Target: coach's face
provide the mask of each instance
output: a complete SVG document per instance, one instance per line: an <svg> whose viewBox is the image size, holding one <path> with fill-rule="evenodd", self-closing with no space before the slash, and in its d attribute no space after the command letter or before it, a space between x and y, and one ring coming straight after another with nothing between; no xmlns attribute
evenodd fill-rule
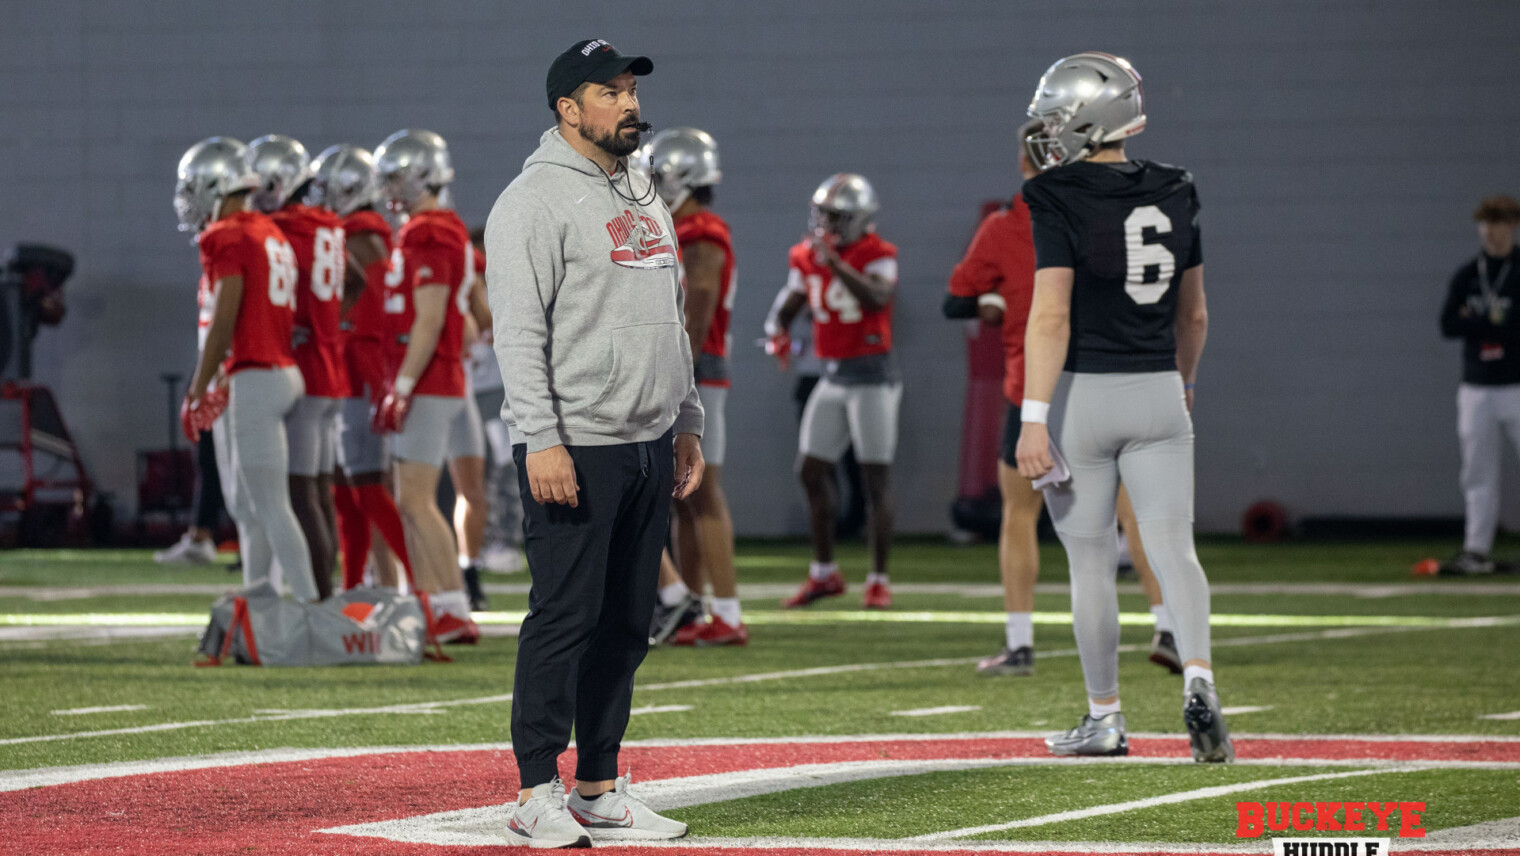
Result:
<svg viewBox="0 0 1520 856"><path fill-rule="evenodd" d="M617 157L622 157L632 153L639 147L641 135L638 126L640 119L636 77L630 72L626 72L604 83L588 83L578 105L576 128L581 137Z"/></svg>
<svg viewBox="0 0 1520 856"><path fill-rule="evenodd" d="M1479 236L1484 252L1493 257L1498 258L1507 256L1514 247L1516 223L1496 221L1479 221L1478 226Z"/></svg>

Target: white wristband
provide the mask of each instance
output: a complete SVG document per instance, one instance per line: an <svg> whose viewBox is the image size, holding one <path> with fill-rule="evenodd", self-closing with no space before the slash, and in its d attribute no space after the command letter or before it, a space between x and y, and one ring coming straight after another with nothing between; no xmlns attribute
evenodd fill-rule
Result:
<svg viewBox="0 0 1520 856"><path fill-rule="evenodd" d="M417 379L403 376L398 376L395 381L393 388L395 393L402 397L409 397L412 393L416 385Z"/></svg>
<svg viewBox="0 0 1520 856"><path fill-rule="evenodd" d="M979 307L985 307L990 306L1006 312L1006 302L1002 296L994 292L990 292L979 296L977 302Z"/></svg>
<svg viewBox="0 0 1520 856"><path fill-rule="evenodd" d="M1021 422L1026 423L1046 424L1050 407L1050 403L1025 398L1022 402L1020 409Z"/></svg>

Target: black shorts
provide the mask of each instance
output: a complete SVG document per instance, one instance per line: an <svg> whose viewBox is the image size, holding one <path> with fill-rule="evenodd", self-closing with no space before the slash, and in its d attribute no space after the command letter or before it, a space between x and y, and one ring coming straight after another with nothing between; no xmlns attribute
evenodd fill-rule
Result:
<svg viewBox="0 0 1520 856"><path fill-rule="evenodd" d="M1002 462L1010 467L1017 468L1016 449L1021 431L1021 414L1019 405L1008 403L1002 433L1000 453Z"/></svg>

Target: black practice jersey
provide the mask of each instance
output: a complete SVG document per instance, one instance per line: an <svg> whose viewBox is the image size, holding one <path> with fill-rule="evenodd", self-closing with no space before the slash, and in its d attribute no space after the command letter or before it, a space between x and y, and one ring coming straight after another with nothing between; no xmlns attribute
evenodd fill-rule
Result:
<svg viewBox="0 0 1520 856"><path fill-rule="evenodd" d="M1501 259L1481 255L1459 268L1450 281L1441 317L1441 328L1445 337L1464 339L1463 383L1486 386L1520 384L1520 315L1515 305L1520 295L1520 248Z"/></svg>
<svg viewBox="0 0 1520 856"><path fill-rule="evenodd" d="M1177 298L1183 271L1203 263L1198 218L1199 204L1190 173L1180 168L1141 160L1113 164L1082 161L1045 172L1024 183L1022 193L1031 213L1038 268L1069 267L1075 269L1071 306L1071 336L1065 371L1099 373L1176 371L1174 330Z"/></svg>

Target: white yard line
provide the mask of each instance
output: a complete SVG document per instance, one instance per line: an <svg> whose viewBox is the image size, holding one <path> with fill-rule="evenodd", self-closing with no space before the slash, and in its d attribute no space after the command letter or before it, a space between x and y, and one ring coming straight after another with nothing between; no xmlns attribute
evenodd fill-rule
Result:
<svg viewBox="0 0 1520 856"><path fill-rule="evenodd" d="M1262 780L1202 788L1141 799L1066 811L1002 823L972 827L911 837L903 840L918 841L964 838L999 831L1040 826L1193 801L1276 786L1398 772L1406 772L1415 768L1397 765L1383 768L1359 770Z"/></svg>
<svg viewBox="0 0 1520 856"><path fill-rule="evenodd" d="M970 706L946 706L927 708L892 711L888 715L904 717L920 717L968 712L981 711L981 706L977 705Z"/></svg>
<svg viewBox="0 0 1520 856"><path fill-rule="evenodd" d="M1209 587L1214 595L1278 596L1292 595L1373 599L1424 595L1499 596L1520 594L1520 583L1451 581L1372 584L1333 583L1214 583ZM229 582L221 584L136 584L70 587L62 586L0 586L0 597L18 597L38 601L50 601L127 596L183 595L215 597L237 588L239 584L229 577ZM971 598L1001 598L1003 589L995 584L971 583L895 583L892 589L899 594L955 595ZM743 586L739 595L745 600L779 599L795 592L796 583L756 583ZM486 593L513 596L527 595L529 583L488 583L484 585ZM1035 589L1036 594L1069 595L1070 585L1058 583L1041 583ZM1138 584L1119 584L1119 594L1142 594L1143 590Z"/></svg>
<svg viewBox="0 0 1520 856"><path fill-rule="evenodd" d="M636 708L630 710L630 715L640 715L664 713L677 712L686 712L694 709L693 705L664 705L662 706L648 706Z"/></svg>
<svg viewBox="0 0 1520 856"><path fill-rule="evenodd" d="M102 706L54 710L49 713L55 716L66 716L147 710L149 706L142 704L128 704L126 705Z"/></svg>
<svg viewBox="0 0 1520 856"><path fill-rule="evenodd" d="M1245 706L1225 707L1221 708L1221 713L1228 716L1268 711L1273 709L1273 705L1265 705L1263 706Z"/></svg>
<svg viewBox="0 0 1520 856"><path fill-rule="evenodd" d="M1477 718L1488 720L1509 721L1520 720L1520 711L1512 711L1512 712L1481 715Z"/></svg>
<svg viewBox="0 0 1520 856"><path fill-rule="evenodd" d="M296 710L274 715L162 723L154 725L0 739L0 746L180 730L185 729L361 715L413 714L422 709L510 702L512 695L508 694L437 701L339 709ZM779 680L911 668L932 668L973 664L978 657L850 664L648 684L635 687L637 691L646 692L748 684ZM1435 629L1428 627L1366 627L1222 639L1214 641L1215 647L1250 645L1346 638ZM1036 658L1070 657L1078 654L1075 648L1036 652ZM1148 645L1123 645L1119 652L1148 651ZM1488 626L1469 622L1462 626Z"/></svg>

